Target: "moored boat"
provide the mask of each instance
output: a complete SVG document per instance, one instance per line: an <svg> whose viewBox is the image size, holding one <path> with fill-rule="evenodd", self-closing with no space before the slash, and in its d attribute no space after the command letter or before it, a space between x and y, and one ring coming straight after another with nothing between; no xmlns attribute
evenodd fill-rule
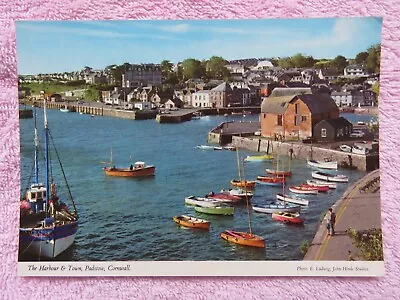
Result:
<svg viewBox="0 0 400 300"><path fill-rule="evenodd" d="M48 126L46 108L46 100L44 100L44 146L45 184L39 182L39 162L38 158L39 148L35 113L34 140L35 148L34 169L35 173L33 181L30 187L26 192L25 197L20 204L20 221L19 240L21 253L27 252L38 257L55 258L69 248L74 242L78 227L78 223L79 219L76 207L68 184L64 172L64 170L57 154L58 161L70 198L72 205L71 211L66 204L59 197L56 191L56 187L53 176L53 171L50 154L50 141L53 140Z"/></svg>
<svg viewBox="0 0 400 300"><path fill-rule="evenodd" d="M369 149L367 148L362 147L355 145L352 149L352 151L351 152L355 154L365 155L369 153Z"/></svg>
<svg viewBox="0 0 400 300"><path fill-rule="evenodd" d="M199 145L195 147L198 149L203 150L214 150L214 146L204 145Z"/></svg>
<svg viewBox="0 0 400 300"><path fill-rule="evenodd" d="M174 222L182 226L192 228L209 229L210 223L209 221L203 219L197 218L190 216L184 215L180 215L178 216L174 216L173 218Z"/></svg>
<svg viewBox="0 0 400 300"><path fill-rule="evenodd" d="M233 189L225 190L221 190L221 193L229 193L231 195L241 197L239 198L245 199L245 197L252 198L254 194L251 192L244 189L240 189L241 188L237 189Z"/></svg>
<svg viewBox="0 0 400 300"><path fill-rule="evenodd" d="M329 188L329 186L321 186L323 185L318 186L306 184L301 184L301 187L308 188L315 189L319 192L328 192Z"/></svg>
<svg viewBox="0 0 400 300"><path fill-rule="evenodd" d="M267 174L269 174L279 177L288 177L292 176L292 172L290 171L280 171L269 169L267 169L265 170Z"/></svg>
<svg viewBox="0 0 400 300"><path fill-rule="evenodd" d="M341 145L339 147L341 151L346 152L352 152L352 147L345 144Z"/></svg>
<svg viewBox="0 0 400 300"><path fill-rule="evenodd" d="M235 151L236 149L236 147L232 146L225 146L221 148L225 149L223 150Z"/></svg>
<svg viewBox="0 0 400 300"><path fill-rule="evenodd" d="M272 219L276 220L281 222L294 224L299 225L303 224L304 222L304 221L301 217L300 219L300 214L297 214L285 212L278 212L272 214Z"/></svg>
<svg viewBox="0 0 400 300"><path fill-rule="evenodd" d="M314 194L314 195L318 194L318 190L314 188L305 187L299 186L290 186L289 189L290 192L300 194Z"/></svg>
<svg viewBox="0 0 400 300"><path fill-rule="evenodd" d="M316 172L312 172L312 177L318 179L330 182L348 182L348 177L344 175L334 175L317 171Z"/></svg>
<svg viewBox="0 0 400 300"><path fill-rule="evenodd" d="M265 239L257 235L251 234L253 233L242 232L230 230L225 230L225 231L221 233L221 238L230 242L241 245L261 248L265 248Z"/></svg>
<svg viewBox="0 0 400 300"><path fill-rule="evenodd" d="M185 198L185 204L197 206L206 207L215 207L220 205L222 203L219 201L214 199L201 197L191 196Z"/></svg>
<svg viewBox="0 0 400 300"><path fill-rule="evenodd" d="M114 167L104 167L103 169L106 175L110 176L121 177L134 177L151 176L155 174L155 166L150 165L148 166L143 162L135 162L134 166L130 165L132 166L129 168L117 168L113 166Z"/></svg>
<svg viewBox="0 0 400 300"><path fill-rule="evenodd" d="M337 188L337 184L335 183L325 181L317 180L307 180L307 184L311 186L321 187L328 186L330 190L331 189L335 189Z"/></svg>
<svg viewBox="0 0 400 300"><path fill-rule="evenodd" d="M209 207L205 207L195 206L194 208L196 212L198 212L206 214L225 215L233 215L234 213L234 207L228 206L223 206Z"/></svg>
<svg viewBox="0 0 400 300"><path fill-rule="evenodd" d="M336 169L338 168L338 164L337 161L331 161L327 160L323 161L307 160L307 162L309 166L318 168L323 169Z"/></svg>
<svg viewBox="0 0 400 300"><path fill-rule="evenodd" d="M265 154L267 155L251 156L247 156L244 160L247 162L253 162L268 161L273 159L273 155L269 154Z"/></svg>
<svg viewBox="0 0 400 300"><path fill-rule="evenodd" d="M290 197L286 195L282 194L276 194L276 198L279 200L286 202L297 204L305 206L308 206L309 202L308 200L294 197Z"/></svg>
<svg viewBox="0 0 400 300"><path fill-rule="evenodd" d="M61 108L60 111L63 112L70 112L70 108L69 110L68 108L65 104L64 108Z"/></svg>
<svg viewBox="0 0 400 300"><path fill-rule="evenodd" d="M214 199L217 200L221 202L232 203L236 203L241 201L242 199L241 197L232 195L228 193L219 193L215 194L212 192L208 194L207 193L206 198Z"/></svg>
<svg viewBox="0 0 400 300"><path fill-rule="evenodd" d="M261 176L257 176L257 182L261 184L273 186L282 186L285 181L285 178L283 177L279 177Z"/></svg>
<svg viewBox="0 0 400 300"><path fill-rule="evenodd" d="M231 181L232 186L240 187L245 188L254 188L256 184L256 181L242 180L234 180L236 179L232 180Z"/></svg>
<svg viewBox="0 0 400 300"><path fill-rule="evenodd" d="M299 205L297 205L289 203L279 204L281 203L276 203L272 204L269 204L261 206L252 205L253 211L260 213L270 214L278 212L299 212L301 208Z"/></svg>

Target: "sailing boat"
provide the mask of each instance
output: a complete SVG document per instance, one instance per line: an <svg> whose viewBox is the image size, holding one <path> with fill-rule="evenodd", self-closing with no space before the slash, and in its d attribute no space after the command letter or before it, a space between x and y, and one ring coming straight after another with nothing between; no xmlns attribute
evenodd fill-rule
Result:
<svg viewBox="0 0 400 300"><path fill-rule="evenodd" d="M154 175L155 171L155 166L149 165L151 166L147 166L145 162L141 161L136 162L128 168L116 168L112 163L112 148L111 150L109 166L110 167L103 167L104 172L109 176L122 177L135 177L150 176Z"/></svg>
<svg viewBox="0 0 400 300"><path fill-rule="evenodd" d="M283 176L288 177L292 176L291 165L292 161L292 157L290 157L289 163L289 167L287 171L283 170L278 170L277 168L273 170L268 168L265 170L267 174L271 174L278 177L282 177Z"/></svg>
<svg viewBox="0 0 400 300"><path fill-rule="evenodd" d="M26 252L41 257L52 258L56 257L70 247L74 242L76 233L78 229L78 216L75 204L73 200L57 150L54 148L60 165L72 204L73 209L70 211L66 204L61 201L56 193L56 187L52 176L49 147L50 139L53 142L48 126L46 110L46 100L44 100L44 126L45 184L39 182L39 166L38 155L39 147L36 122L36 110L35 113L35 123L34 136L35 151L34 168L35 172L33 182L27 190L25 197L20 204L20 249L22 253Z"/></svg>
<svg viewBox="0 0 400 300"><path fill-rule="evenodd" d="M242 188L254 188L256 184L256 181L250 181L242 180L240 179L241 175L240 172L241 168L240 166L238 153L238 149L236 146L236 150L238 169L239 180L235 179L231 180L232 187L233 186L234 186Z"/></svg>
<svg viewBox="0 0 400 300"><path fill-rule="evenodd" d="M231 230L226 230L221 233L221 238L233 243L246 246L262 248L265 248L265 239L260 236L253 234L251 224L251 220L249 206L249 200L246 195L246 203L248 215L249 232L243 232ZM243 175L243 179L245 183L244 164L242 160ZM247 187L245 187L245 191L247 195ZM240 175L240 169L238 174ZM240 181L240 176L239 178Z"/></svg>
<svg viewBox="0 0 400 300"><path fill-rule="evenodd" d="M261 184L273 186L282 186L285 181L285 177L284 176L282 177L275 174L276 175L270 176L257 176L257 182ZM279 173L281 171L278 171L279 167L279 150L278 152L278 156L276 162L276 167L275 172Z"/></svg>

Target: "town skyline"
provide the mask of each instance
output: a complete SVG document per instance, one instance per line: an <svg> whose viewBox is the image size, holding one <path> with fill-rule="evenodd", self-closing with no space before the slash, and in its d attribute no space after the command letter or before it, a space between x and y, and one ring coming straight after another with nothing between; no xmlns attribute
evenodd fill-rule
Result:
<svg viewBox="0 0 400 300"><path fill-rule="evenodd" d="M237 20L218 20L108 21L16 21L17 41L17 53L18 75L25 75L70 72L81 70L85 65L97 69L103 69L108 65L128 63L134 64L149 63L159 63L165 59L175 63L191 57L202 61L216 55L228 60L251 58L287 57L300 53L319 59L323 58L332 59L340 54L348 58L354 58L359 52L366 51L369 47L380 43L381 37L382 18L366 17L361 18L285 19Z"/></svg>

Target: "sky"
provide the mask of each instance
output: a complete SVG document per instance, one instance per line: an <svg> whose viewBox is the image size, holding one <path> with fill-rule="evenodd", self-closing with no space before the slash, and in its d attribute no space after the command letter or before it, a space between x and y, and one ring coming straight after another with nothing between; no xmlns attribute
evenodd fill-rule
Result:
<svg viewBox="0 0 400 300"><path fill-rule="evenodd" d="M335 58L338 54L352 59L360 52L365 51L371 46L381 42L382 18L364 17L360 18L278 19L206 20L174 20L91 21L16 21L18 75L66 72L82 70L86 65L95 69L103 69L109 65L126 63L160 63L163 59L176 63L187 58L208 59L213 56L220 56L228 60L245 58L282 57L290 56L300 53L318 58Z"/></svg>

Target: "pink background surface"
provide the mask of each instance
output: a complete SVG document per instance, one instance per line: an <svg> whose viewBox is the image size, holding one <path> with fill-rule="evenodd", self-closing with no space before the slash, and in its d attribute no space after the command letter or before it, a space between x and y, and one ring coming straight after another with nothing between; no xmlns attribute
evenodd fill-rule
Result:
<svg viewBox="0 0 400 300"><path fill-rule="evenodd" d="M127 298L166 299L176 298L203 299L243 298L262 299L278 298L285 299L339 299L392 299L400 297L400 278L399 216L397 208L400 204L399 196L400 156L399 122L400 108L399 100L400 50L400 4L398 0L387 1L379 0L350 1L342 0L275 0L267 1L239 0L167 1L169 0L124 2L119 0L72 0L68 1L38 0L23 1L13 0L0 0L0 19L1 25L0 48L0 188L1 201L0 218L0 256L1 264L0 299L32 299L37 298L70 299L85 298L123 299ZM383 16L380 113L382 225L383 223L386 276L382 278L244 278L130 278L19 278L17 272L19 175L19 133L15 31L14 20L101 19L184 19L310 17L335 17L340 16Z"/></svg>

